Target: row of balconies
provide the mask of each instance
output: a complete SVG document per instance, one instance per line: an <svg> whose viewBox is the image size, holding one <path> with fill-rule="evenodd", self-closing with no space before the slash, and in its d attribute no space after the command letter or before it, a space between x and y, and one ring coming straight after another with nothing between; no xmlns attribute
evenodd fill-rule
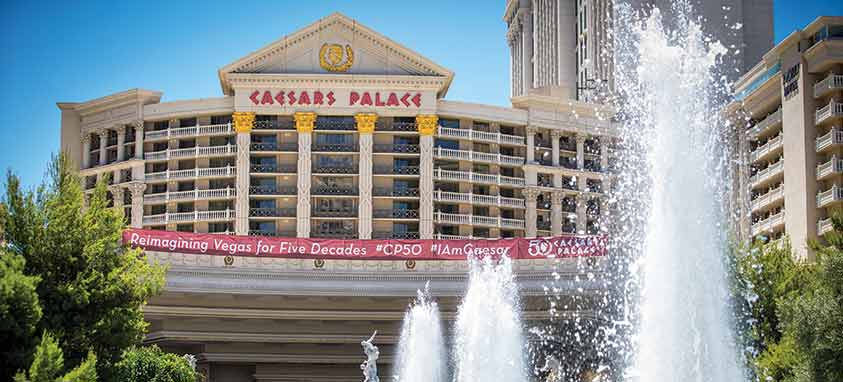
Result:
<svg viewBox="0 0 843 382"><path fill-rule="evenodd" d="M145 174L145 180L148 181L169 180L193 178L222 177L228 177L235 176L236 172L236 168L232 166L226 166L228 167L205 168L199 168L180 170L169 170L158 172Z"/></svg>
<svg viewBox="0 0 843 382"><path fill-rule="evenodd" d="M754 211L761 209L768 206L773 203L782 199L784 194L784 187L783 183L763 194L760 195L751 201L751 209Z"/></svg>
<svg viewBox="0 0 843 382"><path fill-rule="evenodd" d="M221 221L234 219L236 213L232 210L220 210L216 211L203 211L181 212L166 213L154 215L148 215L143 217L143 225L153 225L174 223L198 221Z"/></svg>
<svg viewBox="0 0 843 382"><path fill-rule="evenodd" d="M435 168L433 174L435 180L466 182L499 185L503 185L519 187L523 187L525 184L524 178L506 176L497 174L485 174L468 171L445 170L440 168Z"/></svg>
<svg viewBox="0 0 843 382"><path fill-rule="evenodd" d="M434 222L441 224L472 225L517 229L524 229L524 220L520 219L514 219L499 217L465 214L456 214L452 213L434 212Z"/></svg>
<svg viewBox="0 0 843 382"><path fill-rule="evenodd" d="M443 202L466 203L482 205L487 205L508 207L517 208L524 208L525 204L523 199L514 198L499 196L484 195L468 193L450 192L436 190L433 195L434 201Z"/></svg>
<svg viewBox="0 0 843 382"><path fill-rule="evenodd" d="M155 140L173 138L179 138L195 136L214 135L226 135L234 133L231 123L224 124L200 125L189 127L184 127L160 130L145 131L144 136L144 140Z"/></svg>
<svg viewBox="0 0 843 382"><path fill-rule="evenodd" d="M783 137L781 133L772 138L762 145L758 147L750 153L750 160L753 162L766 158L773 154L777 153L783 146Z"/></svg>
<svg viewBox="0 0 843 382"><path fill-rule="evenodd" d="M447 159L471 161L505 165L516 166L523 165L525 160L521 157L490 153L486 153L468 150L464 150L448 149L440 147L435 147L433 151L433 157Z"/></svg>
<svg viewBox="0 0 843 382"><path fill-rule="evenodd" d="M150 194L144 195L144 203L152 204L159 203L165 203L171 201L203 200L218 199L225 199L234 198L236 195L236 190L232 188L225 188L223 189L193 190L185 191L170 191L162 193Z"/></svg>
<svg viewBox="0 0 843 382"><path fill-rule="evenodd" d="M830 160L817 166L816 173L817 179L821 180L834 174L838 174L843 173L843 160L840 159L834 154Z"/></svg>
<svg viewBox="0 0 843 382"><path fill-rule="evenodd" d="M843 188L835 184L828 190L819 192L817 195L817 207L822 208L830 204L843 200Z"/></svg>
<svg viewBox="0 0 843 382"><path fill-rule="evenodd" d="M500 144L521 145L525 145L525 137L509 135L498 133L480 131L476 130L453 128L448 128L440 126L438 128L438 135L441 137L446 137L481 141Z"/></svg>
<svg viewBox="0 0 843 382"><path fill-rule="evenodd" d="M784 166L784 159L779 159L778 161L770 165L764 169L757 172L755 175L751 176L750 181L752 188L782 173Z"/></svg>
<svg viewBox="0 0 843 382"><path fill-rule="evenodd" d="M766 232L771 232L784 225L785 210L783 208L782 210L763 219L756 222L752 225L752 237L757 235Z"/></svg>

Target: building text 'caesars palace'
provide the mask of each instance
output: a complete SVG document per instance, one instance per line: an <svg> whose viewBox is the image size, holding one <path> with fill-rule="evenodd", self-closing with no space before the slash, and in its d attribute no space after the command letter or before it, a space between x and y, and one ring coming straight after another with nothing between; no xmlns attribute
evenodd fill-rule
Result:
<svg viewBox="0 0 843 382"><path fill-rule="evenodd" d="M106 175L113 204L124 209L129 225L138 232L174 232L302 239L497 239L599 234L607 211L605 193L612 185L610 149L616 136L609 108L589 102L578 83L596 76L611 83L611 66L592 58L605 38L605 0L589 2L589 12L540 7L534 10L509 0L505 13L511 54L512 108L445 100L454 73L342 14L333 14L219 69L223 97L161 102L161 92L135 89L80 103L58 103L62 112L61 147L79 166L86 190ZM415 292L429 279L446 320L452 320L468 266L463 261L404 261L214 255L166 248L146 251L151 260L169 263L166 289L143 309L150 326L146 341L173 351L197 354L200 370L213 381L359 381L360 340L377 328L384 378L388 377L404 309ZM542 283L555 269L561 294L587 304L571 309L588 318L587 302L600 283L604 260L598 257L557 259L515 257L514 264L522 291L523 317L529 321L548 318ZM571 48L577 55L562 53L567 40L543 30L569 22L594 38Z"/></svg>

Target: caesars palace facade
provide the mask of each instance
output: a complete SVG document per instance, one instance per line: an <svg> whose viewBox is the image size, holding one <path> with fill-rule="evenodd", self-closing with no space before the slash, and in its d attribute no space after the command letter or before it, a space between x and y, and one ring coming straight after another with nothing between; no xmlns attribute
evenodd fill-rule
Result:
<svg viewBox="0 0 843 382"><path fill-rule="evenodd" d="M62 112L61 147L79 166L85 188L91 191L100 177L107 176L113 205L122 208L132 229L243 236L337 239L484 239L599 234L601 216L606 214L604 192L610 187L614 130L607 107L557 96L577 86L561 84L545 94L524 91L522 82L562 77L557 71L566 65L534 69L526 57L548 54L551 45L526 40L528 23L512 0L506 9L513 70L512 108L445 100L454 73L342 14L333 14L219 69L223 97L161 102L161 92L135 89L80 103L58 103ZM166 289L144 308L150 327L146 341L173 351L196 354L200 370L212 381L359 381L362 356L359 342L377 329L382 378L390 374L405 306L428 279L446 320L453 320L468 266L461 261L336 260L226 256L147 250L150 259L169 264ZM604 261L598 258L514 260L527 322L549 318L541 282L556 272L565 298L587 298L600 286L598 281L575 282L587 274L600 274ZM577 312L589 316L587 307Z"/></svg>

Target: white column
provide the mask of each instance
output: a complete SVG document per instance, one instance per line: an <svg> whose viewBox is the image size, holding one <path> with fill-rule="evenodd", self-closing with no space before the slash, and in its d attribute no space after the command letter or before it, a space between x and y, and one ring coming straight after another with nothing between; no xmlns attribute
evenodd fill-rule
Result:
<svg viewBox="0 0 843 382"><path fill-rule="evenodd" d="M526 132L526 145L527 143L526 163L535 163L535 135L537 132L537 128L531 127L527 127Z"/></svg>
<svg viewBox="0 0 843 382"><path fill-rule="evenodd" d="M552 154L552 165L557 168L560 164L560 148L559 141L561 136L561 132L555 130L551 132Z"/></svg>
<svg viewBox="0 0 843 382"><path fill-rule="evenodd" d="M584 145L587 136L583 134L579 134L576 136L577 154L577 169L584 169L584 162L585 158Z"/></svg>
<svg viewBox="0 0 843 382"><path fill-rule="evenodd" d="M576 223L576 229L578 234L584 234L586 230L587 226L587 212L586 214L587 206L587 199L585 194L581 193L576 196L576 212L577 216Z"/></svg>
<svg viewBox="0 0 843 382"><path fill-rule="evenodd" d="M525 188L522 192L525 199L525 237L531 238L537 236L537 198L539 194L538 189L530 188Z"/></svg>
<svg viewBox="0 0 843 382"><path fill-rule="evenodd" d="M419 215L420 219L419 226L420 239L432 239L434 231L433 222L433 139L438 123L438 117L435 115L418 115L416 118L417 127L420 137L420 175L419 186L420 200Z"/></svg>
<svg viewBox="0 0 843 382"><path fill-rule="evenodd" d="M608 170L609 153L608 152L608 142L609 138L605 136L600 138L600 149L601 171L606 173Z"/></svg>
<svg viewBox="0 0 843 382"><path fill-rule="evenodd" d="M83 169L90 168L90 148L91 136L90 132L84 132L83 130L82 137L82 161L81 165Z"/></svg>
<svg viewBox="0 0 843 382"><path fill-rule="evenodd" d="M311 191L311 154L312 134L316 117L315 112L296 112L294 116L298 138L297 184L298 188L297 203L297 237L305 238L310 237Z"/></svg>
<svg viewBox="0 0 843 382"><path fill-rule="evenodd" d="M378 116L373 113L358 113L355 117L359 138L359 194L358 219L359 239L371 239L372 235L372 221L373 215L372 190L373 176L372 172L373 156L373 133Z"/></svg>
<svg viewBox="0 0 843 382"><path fill-rule="evenodd" d="M121 186L113 185L108 187L108 188L112 195L113 207L122 209L124 200L124 190Z"/></svg>
<svg viewBox="0 0 843 382"><path fill-rule="evenodd" d="M117 137L117 162L125 160L125 148L124 150L125 139L126 125L119 125L116 127Z"/></svg>
<svg viewBox="0 0 843 382"><path fill-rule="evenodd" d="M146 184L139 182L133 182L129 184L128 188L131 193L131 226L134 228L143 228L144 203L143 198L144 192L146 188Z"/></svg>
<svg viewBox="0 0 843 382"><path fill-rule="evenodd" d="M249 193L250 171L250 146L251 140L250 135L255 117L255 113L251 112L235 112L232 117L236 134L236 145L237 149L236 160L236 180L235 187L236 191L235 204L235 235L248 235L249 227Z"/></svg>
<svg viewBox="0 0 843 382"><path fill-rule="evenodd" d="M107 139L109 131L108 129L100 129L99 132L100 145L99 158L99 165L101 166L106 164L107 154L106 145L107 147Z"/></svg>
<svg viewBox="0 0 843 382"><path fill-rule="evenodd" d="M563 213L562 208L562 202L565 195L562 191L553 191L551 195L551 231L553 236L559 236L562 232Z"/></svg>
<svg viewBox="0 0 843 382"><path fill-rule="evenodd" d="M143 148L144 128L144 124L143 120L136 120L133 124L135 131L135 159L143 159Z"/></svg>

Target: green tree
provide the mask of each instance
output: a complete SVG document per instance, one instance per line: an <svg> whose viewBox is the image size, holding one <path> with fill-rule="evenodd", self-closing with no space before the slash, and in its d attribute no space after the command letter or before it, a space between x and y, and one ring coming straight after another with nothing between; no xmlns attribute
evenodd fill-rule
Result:
<svg viewBox="0 0 843 382"><path fill-rule="evenodd" d="M31 362L31 355L35 346L36 329L42 313L37 294L36 287L40 279L36 276L28 276L23 273L24 265L24 260L21 256L8 252L0 246L0 343L6 344L0 354L0 380L10 380L16 371L22 369Z"/></svg>
<svg viewBox="0 0 843 382"><path fill-rule="evenodd" d="M97 377L96 368L97 358L93 353L89 353L83 362L73 370L62 376L60 375L64 369L64 357L56 339L50 334L46 332L42 336L41 342L38 346L32 364L26 373L22 372L18 373L14 378L15 382L97 382Z"/></svg>
<svg viewBox="0 0 843 382"><path fill-rule="evenodd" d="M121 361L116 364L116 379L123 382L196 382L197 374L186 358L170 353L163 352L160 348L154 345L147 347L134 347L126 350Z"/></svg>
<svg viewBox="0 0 843 382"><path fill-rule="evenodd" d="M124 349L140 342L147 326L140 308L163 287L164 267L149 264L139 250L129 249L121 245L121 232L125 225L121 209L108 208L105 178L100 181L86 203L80 180L63 155L52 160L48 173L48 181L34 192L22 191L17 177L12 174L7 175L7 189L3 202L6 249L26 258L25 273L42 277L37 290L44 313L38 329L54 333L63 345L65 359L69 365L79 365L90 351L100 355L97 365L99 376L111 381L110 370Z"/></svg>

